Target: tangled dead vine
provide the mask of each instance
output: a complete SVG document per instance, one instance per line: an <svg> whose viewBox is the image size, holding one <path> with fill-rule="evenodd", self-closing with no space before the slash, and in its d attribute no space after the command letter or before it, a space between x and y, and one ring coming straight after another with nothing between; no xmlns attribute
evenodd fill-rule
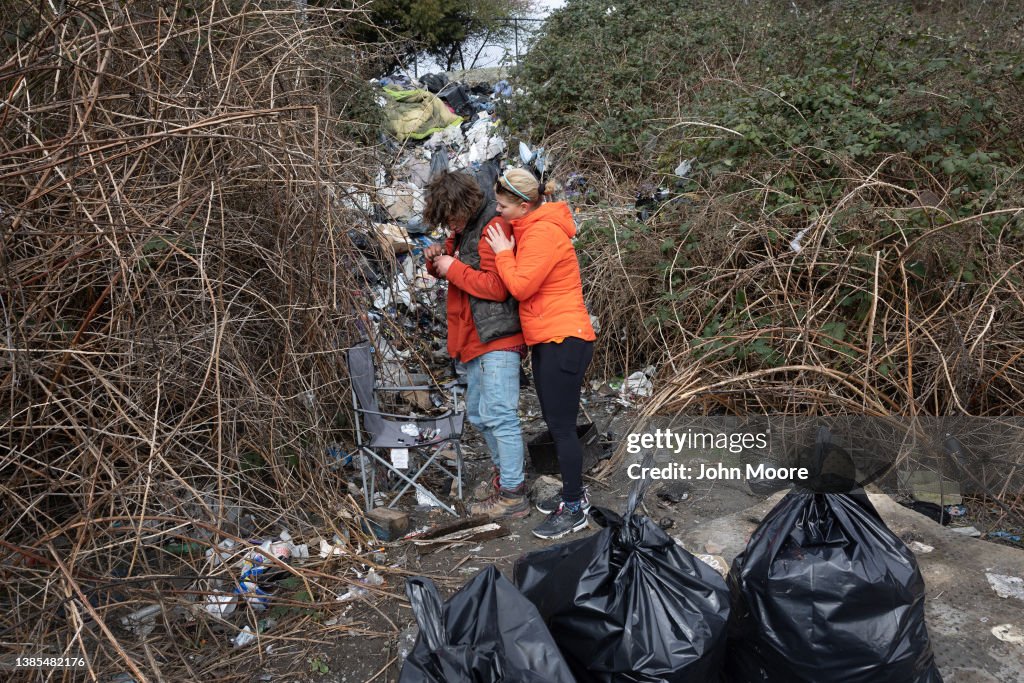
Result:
<svg viewBox="0 0 1024 683"><path fill-rule="evenodd" d="M343 40L345 23L360 20L358 11L314 9L303 3L59 3L4 2L4 55L0 69L0 302L4 333L0 355L0 494L3 498L0 622L5 662L25 649L10 644L45 644L49 655L82 655L90 678L123 670L139 680L237 680L258 666L265 643L285 643L316 614L332 614L359 565L374 565L364 533L353 520L354 501L326 446L346 438L348 389L341 350L357 338L357 311L363 308L365 263L348 236L367 224L345 194L368 190L378 167L372 146L360 142L376 134L355 117L376 49ZM270 598L278 623L256 646L229 652L231 635L265 615L243 607L229 620L201 609L206 595L232 589L250 538L274 537L285 527L297 541L315 544L316 536L349 538L345 557L276 568L292 575L293 587ZM143 638L121 628L125 614L159 603L156 634ZM358 621L319 629L324 636L373 632ZM242 544L220 563L204 553L225 538Z"/></svg>

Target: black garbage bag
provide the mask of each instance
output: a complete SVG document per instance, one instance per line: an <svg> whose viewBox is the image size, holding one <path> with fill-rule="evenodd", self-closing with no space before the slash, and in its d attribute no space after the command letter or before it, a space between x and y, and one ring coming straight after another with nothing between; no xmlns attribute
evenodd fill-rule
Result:
<svg viewBox="0 0 1024 683"><path fill-rule="evenodd" d="M772 509L752 535L745 550L735 558L728 578L734 599L727 657L729 680L735 683L941 683L926 630L924 610L924 583L913 553L887 528L864 493L836 494L793 490Z"/></svg>
<svg viewBox="0 0 1024 683"><path fill-rule="evenodd" d="M418 577L408 579L406 588L420 632L414 646L401 671L398 683L575 683L571 673L534 606L492 565L477 575L443 605L435 585L429 579Z"/></svg>
<svg viewBox="0 0 1024 683"><path fill-rule="evenodd" d="M718 680L726 643L726 629L730 607L727 585L718 573L678 545L651 519L633 514L647 486L642 484L631 491L624 518L608 510L595 507L591 515L603 529L588 538L529 554L516 561L513 580L523 593L535 603L579 683L678 683L689 682L712 683Z"/></svg>

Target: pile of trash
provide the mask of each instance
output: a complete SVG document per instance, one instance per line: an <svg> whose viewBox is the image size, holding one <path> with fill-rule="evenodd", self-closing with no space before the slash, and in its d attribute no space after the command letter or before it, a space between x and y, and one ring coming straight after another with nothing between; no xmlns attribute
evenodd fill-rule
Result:
<svg viewBox="0 0 1024 683"><path fill-rule="evenodd" d="M381 147L389 156L380 167L373 189L351 187L341 190L341 205L370 218L366 226L351 229L348 236L361 253L351 265L365 280L369 319L378 354L384 362L383 379L408 385L404 363L414 354L442 365L447 359L444 305L446 284L427 273L423 249L446 238L444 227L424 224L425 189L430 179L443 170L495 174L508 147L495 112L496 104L513 93L507 81L469 85L459 81L449 81L445 74L429 74L417 80L402 74L370 81L378 90L378 103L382 110ZM413 402L420 409L430 408L418 399ZM388 343L400 337L404 343Z"/></svg>

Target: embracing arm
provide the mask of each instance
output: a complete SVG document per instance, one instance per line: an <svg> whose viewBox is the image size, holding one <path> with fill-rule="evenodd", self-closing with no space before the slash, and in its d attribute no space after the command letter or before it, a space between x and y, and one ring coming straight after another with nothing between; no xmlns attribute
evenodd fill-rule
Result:
<svg viewBox="0 0 1024 683"><path fill-rule="evenodd" d="M482 237L479 242L478 250L480 258L480 269L474 269L462 262L457 260L452 263L447 274L447 280L469 294L482 299L496 301L503 301L508 298L509 292L496 270L494 251ZM485 230L492 227L501 228L499 222L493 221L486 226ZM511 228L505 227L505 231L511 235Z"/></svg>
<svg viewBox="0 0 1024 683"><path fill-rule="evenodd" d="M538 223L522 234L517 249L500 251L495 257L497 270L509 292L518 300L522 301L533 296L548 277L561 255L567 238L557 226Z"/></svg>

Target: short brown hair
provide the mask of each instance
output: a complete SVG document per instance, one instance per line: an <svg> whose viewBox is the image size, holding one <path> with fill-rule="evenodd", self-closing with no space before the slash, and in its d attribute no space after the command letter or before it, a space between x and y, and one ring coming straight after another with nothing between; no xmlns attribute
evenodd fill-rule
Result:
<svg viewBox="0 0 1024 683"><path fill-rule="evenodd" d="M453 217L462 216L467 219L475 215L483 202L484 196L476 179L468 173L442 171L426 185L426 204L423 217L429 225L447 224Z"/></svg>

